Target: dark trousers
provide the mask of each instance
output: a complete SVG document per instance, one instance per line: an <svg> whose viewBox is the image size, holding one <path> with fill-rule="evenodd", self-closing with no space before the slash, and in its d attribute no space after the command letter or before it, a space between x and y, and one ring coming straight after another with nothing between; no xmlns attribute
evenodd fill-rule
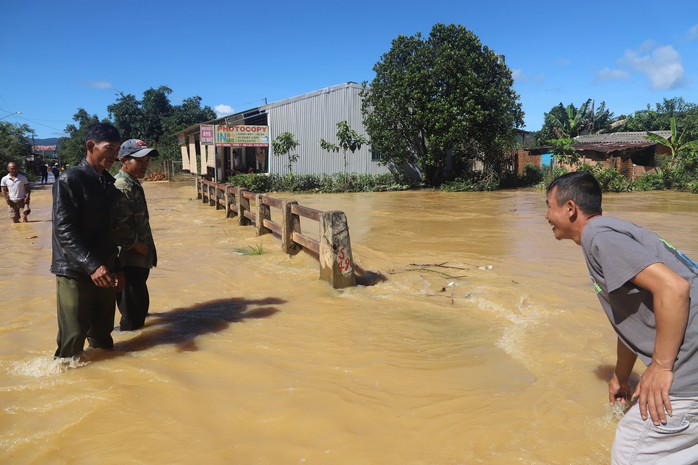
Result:
<svg viewBox="0 0 698 465"><path fill-rule="evenodd" d="M122 316L120 322L120 329L126 331L141 328L144 324L149 308L149 293L146 283L149 275L150 269L132 266L125 266L123 269L125 276L125 286L123 290L117 294L117 302L119 310Z"/></svg>
<svg viewBox="0 0 698 465"><path fill-rule="evenodd" d="M113 340L111 335L114 325L116 291L114 289L97 287L91 280L82 280L60 276L56 276L57 282L57 306L58 328L56 357L72 357L80 354L84 347L85 338L89 343L90 347L109 349L113 348Z"/></svg>

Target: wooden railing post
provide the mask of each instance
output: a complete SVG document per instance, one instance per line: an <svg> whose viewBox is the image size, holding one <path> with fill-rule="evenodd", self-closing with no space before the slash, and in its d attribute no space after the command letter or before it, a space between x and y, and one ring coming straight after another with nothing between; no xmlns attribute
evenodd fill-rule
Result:
<svg viewBox="0 0 698 465"><path fill-rule="evenodd" d="M250 224L250 220L245 216L244 212L250 210L249 199L245 198L243 194L247 189L239 187L237 197L238 221L238 225L245 226Z"/></svg>
<svg viewBox="0 0 698 465"><path fill-rule="evenodd" d="M213 207L215 200L216 202L216 189L215 184L209 184L208 186L209 200L209 205Z"/></svg>
<svg viewBox="0 0 698 465"><path fill-rule="evenodd" d="M294 215L291 210L293 205L298 205L298 201L282 201L282 206L281 210L282 216L281 229L282 227L281 240L282 252L292 255L296 254L303 248L293 241L293 232L301 233L300 219L298 215Z"/></svg>
<svg viewBox="0 0 698 465"><path fill-rule="evenodd" d="M229 218L235 216L236 212L232 209L230 207L236 199L235 198L235 194L230 194L230 190L233 186L230 184L226 184L225 189L225 206L226 204L225 210L226 218Z"/></svg>
<svg viewBox="0 0 698 465"><path fill-rule="evenodd" d="M200 183L201 189L201 195L202 203L206 203L207 201L207 196L208 188L205 183L205 180L201 179Z"/></svg>
<svg viewBox="0 0 698 465"><path fill-rule="evenodd" d="M223 197L221 190L221 184L217 183L213 186L215 186L215 198L214 196L215 203L215 209L218 210L222 208L221 204L220 206L220 201Z"/></svg>
<svg viewBox="0 0 698 465"><path fill-rule="evenodd" d="M195 198L200 199L202 198L202 189L201 178L196 178L195 181L195 185L197 197Z"/></svg>
<svg viewBox="0 0 698 465"><path fill-rule="evenodd" d="M336 289L355 286L356 282L348 225L346 215L340 211L331 211L323 213L320 219L319 248L320 278L328 282Z"/></svg>
<svg viewBox="0 0 698 465"><path fill-rule="evenodd" d="M264 226L264 220L271 220L271 213L269 205L263 204L262 200L263 194L256 194L255 199L255 223L256 235L259 236L272 232Z"/></svg>

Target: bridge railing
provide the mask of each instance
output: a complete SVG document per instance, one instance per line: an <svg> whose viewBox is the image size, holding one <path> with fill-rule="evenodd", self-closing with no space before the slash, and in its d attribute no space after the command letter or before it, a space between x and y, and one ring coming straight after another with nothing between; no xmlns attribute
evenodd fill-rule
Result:
<svg viewBox="0 0 698 465"><path fill-rule="evenodd" d="M239 226L254 225L257 236L270 233L281 239L281 249L286 253L292 255L304 250L317 258L320 265L320 278L328 282L335 288L343 288L356 285L356 276L346 215L340 211L325 212L305 206L299 205L297 201L275 198L265 194L258 194L230 184L212 182L198 177L196 183L197 198L217 209L224 209L227 218L237 218ZM301 227L301 219L310 220L317 223L318 233L316 237L303 233Z"/></svg>

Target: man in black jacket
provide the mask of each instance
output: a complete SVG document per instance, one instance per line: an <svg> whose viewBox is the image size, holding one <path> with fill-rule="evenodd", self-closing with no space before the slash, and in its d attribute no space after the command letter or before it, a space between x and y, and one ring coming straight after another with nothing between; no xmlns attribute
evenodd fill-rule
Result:
<svg viewBox="0 0 698 465"><path fill-rule="evenodd" d="M57 291L58 329L56 357L72 357L81 354L86 338L92 348L110 349L114 346L111 334L114 324L116 290L122 285L117 258L117 248L110 237L115 215L115 204L119 192L114 186L114 179L107 171L115 162L120 146L120 134L114 126L103 123L96 123L87 128L85 138L86 156L78 165L67 170L55 181L53 188L53 249L51 271L57 277Z"/></svg>

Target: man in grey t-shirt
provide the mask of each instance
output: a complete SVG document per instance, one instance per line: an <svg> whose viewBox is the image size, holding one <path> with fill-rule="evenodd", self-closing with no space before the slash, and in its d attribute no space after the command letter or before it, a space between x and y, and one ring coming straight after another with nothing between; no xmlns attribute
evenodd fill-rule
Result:
<svg viewBox="0 0 698 465"><path fill-rule="evenodd" d="M629 378L638 356L647 366L631 396L637 400L619 423L612 451L612 464L698 464L698 316L698 265L655 234L626 221L601 215L601 188L590 173L574 172L558 177L548 186L546 219L553 227L553 233L558 240L570 239L582 247L594 289L618 337L616 366L609 384L609 401L625 403L631 393Z"/></svg>

